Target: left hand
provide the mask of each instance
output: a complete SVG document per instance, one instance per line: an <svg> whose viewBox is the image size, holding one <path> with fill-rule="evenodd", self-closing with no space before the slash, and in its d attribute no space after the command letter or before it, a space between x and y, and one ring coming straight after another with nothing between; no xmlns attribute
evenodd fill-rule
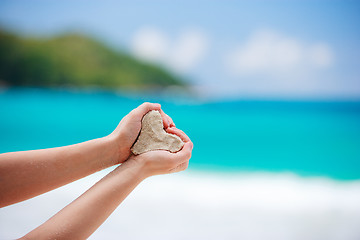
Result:
<svg viewBox="0 0 360 240"><path fill-rule="evenodd" d="M165 130L170 127L174 127L175 125L170 117L161 110L161 105L156 103L151 103L145 102L135 109L133 110L121 120L116 129L108 136L116 142L115 146L117 149L117 155L116 164L121 163L127 160L131 154L131 150L130 149L134 143L141 129L141 123L143 116L147 113L152 110L158 110L162 117L164 128Z"/></svg>

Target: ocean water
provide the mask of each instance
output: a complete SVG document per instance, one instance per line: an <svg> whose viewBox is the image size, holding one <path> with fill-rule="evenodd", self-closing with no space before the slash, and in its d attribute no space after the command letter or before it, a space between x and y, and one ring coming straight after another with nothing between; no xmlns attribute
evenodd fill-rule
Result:
<svg viewBox="0 0 360 240"><path fill-rule="evenodd" d="M249 171L292 172L304 176L324 176L336 179L347 180L360 179L360 102L307 102L241 101L202 103L187 100L169 101L148 97L123 96L107 92L80 92L65 90L25 89L12 89L0 92L0 152L4 152L45 148L67 145L104 136L114 129L123 116L146 100L160 102L165 112L172 117L178 128L182 129L190 136L195 146L190 168L209 171Z"/></svg>
<svg viewBox="0 0 360 240"><path fill-rule="evenodd" d="M89 92L70 90L12 89L0 92L0 152L46 148L66 145L104 136L112 131L124 115L144 101L156 101L161 103L163 108L173 119L178 127L184 130L194 142L193 156L188 170L181 173L152 177L142 182L89 239L157 239L189 239L296 240L360 240L360 102L280 102L260 101L200 102L190 99L177 99L165 100L159 97L144 97L106 92ZM44 222L84 192L114 168L109 168L37 197L0 209L0 239L14 239L22 236Z"/></svg>

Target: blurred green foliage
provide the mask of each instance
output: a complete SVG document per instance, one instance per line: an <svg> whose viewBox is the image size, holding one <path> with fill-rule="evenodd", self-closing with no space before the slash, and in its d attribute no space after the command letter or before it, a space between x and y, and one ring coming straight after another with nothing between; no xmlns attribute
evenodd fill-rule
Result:
<svg viewBox="0 0 360 240"><path fill-rule="evenodd" d="M141 62L124 53L114 51L101 43L90 38L75 34L68 34L48 39L24 38L14 35L0 29L0 81L7 85L18 86L75 86L79 87L86 86L97 86L107 88L138 88L136 89L156 88L174 85L184 86L185 85L182 81L165 70L157 66Z"/></svg>

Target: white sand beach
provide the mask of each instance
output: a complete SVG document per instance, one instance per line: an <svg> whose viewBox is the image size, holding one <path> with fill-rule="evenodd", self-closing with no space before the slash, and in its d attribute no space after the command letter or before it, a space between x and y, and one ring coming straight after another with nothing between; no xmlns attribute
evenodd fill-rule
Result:
<svg viewBox="0 0 360 240"><path fill-rule="evenodd" d="M89 239L241 239L248 240L273 239L280 240L284 239L349 240L360 239L360 181L350 181L342 182L324 178L305 178L296 176L292 174L248 173L212 173L190 171L179 174L153 177L142 183ZM0 209L0 239L12 239L20 237L46 220L81 194L110 170L105 170L81 180L24 202Z"/></svg>

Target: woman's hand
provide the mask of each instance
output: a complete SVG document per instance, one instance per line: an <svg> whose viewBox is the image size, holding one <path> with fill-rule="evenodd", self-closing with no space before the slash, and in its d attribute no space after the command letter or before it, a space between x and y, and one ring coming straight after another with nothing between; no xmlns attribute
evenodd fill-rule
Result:
<svg viewBox="0 0 360 240"><path fill-rule="evenodd" d="M134 143L141 129L141 123L143 116L147 113L152 110L158 110L162 117L165 130L171 127L175 127L175 125L170 117L164 113L161 109L161 105L159 104L146 102L142 104L138 107L132 111L122 119L117 127L108 137L114 141L117 149L117 156L116 163L121 163L128 159L131 154L131 150L130 149Z"/></svg>
<svg viewBox="0 0 360 240"><path fill-rule="evenodd" d="M134 165L142 169L141 173L144 179L151 176L156 175L178 172L187 169L192 152L193 144L190 140L188 136L182 131L174 127L166 129L168 133L178 135L185 143L183 147L180 151L176 153L172 153L168 151L162 150L151 151L135 156L133 155L123 164L128 165Z"/></svg>

